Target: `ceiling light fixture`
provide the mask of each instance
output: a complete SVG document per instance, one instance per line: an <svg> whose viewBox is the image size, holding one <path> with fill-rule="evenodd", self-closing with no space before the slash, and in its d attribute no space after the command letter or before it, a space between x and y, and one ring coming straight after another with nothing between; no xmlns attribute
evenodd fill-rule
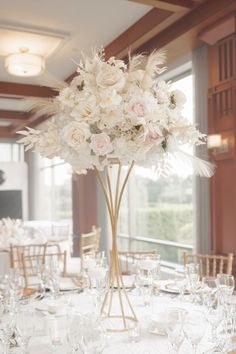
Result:
<svg viewBox="0 0 236 354"><path fill-rule="evenodd" d="M20 52L8 55L5 60L5 67L8 72L13 75L24 77L38 76L39 75L44 71L45 67L45 62L44 58L38 55L30 53L29 52L28 48L20 48Z"/></svg>

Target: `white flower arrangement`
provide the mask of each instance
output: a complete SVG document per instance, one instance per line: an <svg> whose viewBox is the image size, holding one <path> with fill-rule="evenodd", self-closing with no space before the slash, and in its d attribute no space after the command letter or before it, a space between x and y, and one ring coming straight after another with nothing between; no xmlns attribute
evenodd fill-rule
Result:
<svg viewBox="0 0 236 354"><path fill-rule="evenodd" d="M164 70L165 52L157 51L149 55L137 55L130 58L128 64L113 57L106 61L103 52L94 54L90 57L83 57L77 68L78 75L68 84L64 83L64 87L59 90L58 96L37 107L38 114L47 114L51 117L40 131L31 128L18 132L25 136L19 141L27 146L27 150L32 148L43 156L49 158L58 156L71 164L75 171L79 173L84 173L95 166L98 170L102 170L116 158L123 165L133 162L143 166L156 166L161 172L164 162L170 156L192 162L195 171L201 175L211 176L214 168L211 164L183 152L181 148L184 144L195 145L205 143L205 135L201 133L183 117L181 112L186 100L184 93L177 90L171 90L171 85L157 78Z"/></svg>

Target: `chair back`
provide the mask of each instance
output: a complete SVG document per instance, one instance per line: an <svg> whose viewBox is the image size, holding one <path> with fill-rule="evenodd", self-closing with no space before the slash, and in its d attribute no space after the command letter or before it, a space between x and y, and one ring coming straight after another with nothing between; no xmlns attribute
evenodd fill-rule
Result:
<svg viewBox="0 0 236 354"><path fill-rule="evenodd" d="M67 254L65 250L64 252L52 253L48 253L33 255L29 255L22 253L21 258L22 267L25 284L25 287L27 287L33 283L33 286L38 285L40 282L38 277L40 268L46 266L44 265L49 265L49 267L54 267L55 272L56 271L60 270L61 276L65 276L66 274Z"/></svg>
<svg viewBox="0 0 236 354"><path fill-rule="evenodd" d="M96 234L96 248L95 246L96 250L94 251L99 252L99 248L101 235L101 228L99 227L97 227L93 225L92 228L92 232L95 232Z"/></svg>
<svg viewBox="0 0 236 354"><path fill-rule="evenodd" d="M9 252L10 260L10 267L13 268L18 268L22 270L23 266L22 261L22 254L30 256L38 255L42 255L43 256L45 252L45 244L35 244L20 246L22 245L12 245L11 243L10 248L10 254Z"/></svg>
<svg viewBox="0 0 236 354"><path fill-rule="evenodd" d="M157 255L157 251L141 252L131 251L133 252L118 252L118 256L120 264L122 274L125 275L127 275L131 274L132 270L132 265L141 260L144 256L148 256L152 257L156 255Z"/></svg>
<svg viewBox="0 0 236 354"><path fill-rule="evenodd" d="M232 270L233 258L234 257L233 253L229 253L229 254L225 256L221 255L196 254L192 254L184 251L183 256L184 264L185 266L190 263L198 263L199 265L199 274L200 278L207 276L216 277L217 274L222 273L228 274L230 275L232 274Z"/></svg>
<svg viewBox="0 0 236 354"><path fill-rule="evenodd" d="M82 270L83 266L83 259L85 255L91 255L92 257L96 257L95 256L98 251L99 247L100 236L101 232L101 228L96 228L94 225L91 232L81 234L80 241L80 247L81 267Z"/></svg>

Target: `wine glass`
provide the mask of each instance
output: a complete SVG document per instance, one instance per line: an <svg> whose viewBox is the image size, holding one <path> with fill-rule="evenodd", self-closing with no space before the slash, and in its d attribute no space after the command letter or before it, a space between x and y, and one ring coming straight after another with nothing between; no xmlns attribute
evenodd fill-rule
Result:
<svg viewBox="0 0 236 354"><path fill-rule="evenodd" d="M234 278L232 275L224 274L217 274L216 282L219 293L220 301L222 305L227 305L225 304L230 303L230 300L234 290L235 284Z"/></svg>
<svg viewBox="0 0 236 354"><path fill-rule="evenodd" d="M69 346L71 350L71 354L73 354L77 352L79 348L79 344L81 340L83 324L83 319L81 315L79 314L74 314L70 316L69 315L67 322L67 341Z"/></svg>
<svg viewBox="0 0 236 354"><path fill-rule="evenodd" d="M175 285L178 289L180 294L180 300L183 300L184 298L184 294L186 290L188 285L188 281L186 272L186 268L184 267L178 267L175 269L174 280Z"/></svg>
<svg viewBox="0 0 236 354"><path fill-rule="evenodd" d="M186 338L191 344L193 349L193 353L196 354L198 346L204 335L206 327L206 319L204 313L200 311L196 310L193 310L187 314L184 321L183 330Z"/></svg>
<svg viewBox="0 0 236 354"><path fill-rule="evenodd" d="M197 288L199 281L199 265L196 263L190 263L186 265L186 270L190 286L191 290L192 298L193 302L196 302L196 294Z"/></svg>
<svg viewBox="0 0 236 354"><path fill-rule="evenodd" d="M52 346L53 350L56 350L56 348L62 345L67 334L67 328L68 330L66 318L62 316L52 316L48 318L48 333Z"/></svg>
<svg viewBox="0 0 236 354"><path fill-rule="evenodd" d="M187 311L181 308L170 308L167 310L166 319L167 319L166 324L166 330L168 337L170 343L173 350L177 353L178 353L184 339L183 326L184 320L187 314Z"/></svg>
<svg viewBox="0 0 236 354"><path fill-rule="evenodd" d="M96 266L96 267L88 269L88 274L90 281L91 289L94 296L95 304L95 309L98 316L100 313L100 309L102 300L102 296L104 295L107 289L108 285L108 268L99 266Z"/></svg>
<svg viewBox="0 0 236 354"><path fill-rule="evenodd" d="M216 343L217 341L217 330L218 326L221 321L221 316L220 312L218 308L209 308L207 314L207 319L211 327L211 342Z"/></svg>
<svg viewBox="0 0 236 354"><path fill-rule="evenodd" d="M27 349L30 339L34 333L35 324L34 317L34 313L32 309L27 308L22 308L18 313L16 323L19 334L20 335L23 346L23 353L25 354L27 353Z"/></svg>
<svg viewBox="0 0 236 354"><path fill-rule="evenodd" d="M104 351L106 339L105 332L100 323L90 315L89 316L85 316L83 320L83 326L82 335L80 341L80 348L83 354L100 354Z"/></svg>
<svg viewBox="0 0 236 354"><path fill-rule="evenodd" d="M207 306L209 308L216 307L217 305L217 288L216 279L213 277L209 277L207 276L202 278L203 291L203 301L206 307Z"/></svg>

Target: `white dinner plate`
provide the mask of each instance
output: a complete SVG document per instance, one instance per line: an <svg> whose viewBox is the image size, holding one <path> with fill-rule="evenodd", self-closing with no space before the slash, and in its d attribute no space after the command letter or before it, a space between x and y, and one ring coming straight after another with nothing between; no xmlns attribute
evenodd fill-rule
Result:
<svg viewBox="0 0 236 354"><path fill-rule="evenodd" d="M36 310L41 312L45 314L50 314L56 316L65 316L67 313L67 306L66 302L61 300L57 301L47 299L40 302L37 302L34 307L35 309Z"/></svg>
<svg viewBox="0 0 236 354"><path fill-rule="evenodd" d="M80 285L79 287L79 283L76 279L70 278L62 278L60 281L60 291L71 291L76 290L74 291L81 289Z"/></svg>
<svg viewBox="0 0 236 354"><path fill-rule="evenodd" d="M162 282L161 287L160 285L160 290L167 293L175 294L179 294L179 290L178 289L174 283L173 281L170 280Z"/></svg>

